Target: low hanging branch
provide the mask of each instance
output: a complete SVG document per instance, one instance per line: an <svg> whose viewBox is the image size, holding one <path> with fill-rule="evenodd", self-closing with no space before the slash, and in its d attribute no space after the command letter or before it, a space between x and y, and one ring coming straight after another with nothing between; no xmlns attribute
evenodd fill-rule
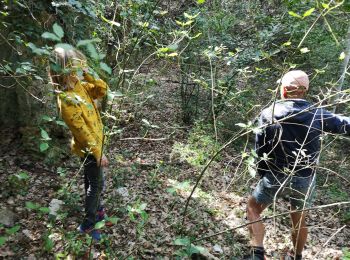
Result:
<svg viewBox="0 0 350 260"><path fill-rule="evenodd" d="M337 92L341 92L343 88L343 83L344 85L345 78L347 71L350 58L350 25L348 30L347 37L347 42L346 46L344 62L343 61L343 66L340 78L338 87L337 88ZM339 99L340 95L340 94L341 93L337 94L336 99ZM337 106L335 106L333 110L333 112L336 112Z"/></svg>
<svg viewBox="0 0 350 260"><path fill-rule="evenodd" d="M204 240L224 233L238 229L255 223L264 221L278 217L284 216L292 213L305 212L313 210L327 208L337 206L346 205L350 205L350 201L344 201L346 202L341 202L324 205L307 208L285 212L273 215L274 216L268 216L260 218L254 221L249 222L235 227L224 230L214 234L208 236L202 237L192 242L196 242Z"/></svg>

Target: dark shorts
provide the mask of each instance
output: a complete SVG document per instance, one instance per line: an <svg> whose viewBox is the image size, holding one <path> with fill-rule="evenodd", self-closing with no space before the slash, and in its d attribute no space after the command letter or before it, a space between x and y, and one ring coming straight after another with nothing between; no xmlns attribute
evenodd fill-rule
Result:
<svg viewBox="0 0 350 260"><path fill-rule="evenodd" d="M261 178L255 189L252 194L258 203L266 205L270 205L280 197L289 199L291 206L295 208L299 208L310 207L312 203L315 191L316 178L315 173L309 177L287 176L277 176L270 172L268 172Z"/></svg>

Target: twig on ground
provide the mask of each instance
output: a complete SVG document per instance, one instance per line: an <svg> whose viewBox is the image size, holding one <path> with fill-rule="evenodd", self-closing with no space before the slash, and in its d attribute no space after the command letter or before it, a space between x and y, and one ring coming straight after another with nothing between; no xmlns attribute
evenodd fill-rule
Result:
<svg viewBox="0 0 350 260"><path fill-rule="evenodd" d="M169 139L167 138L149 138L139 137L136 137L132 138L121 138L120 140L124 141L129 140L135 140L150 141L163 141Z"/></svg>
<svg viewBox="0 0 350 260"><path fill-rule="evenodd" d="M344 229L347 225L344 225L340 228L334 233L330 237L323 245L321 248L321 250L317 252L317 253L314 257L314 259L318 259L317 256L321 253L322 249L324 249L327 244L332 240L334 236Z"/></svg>

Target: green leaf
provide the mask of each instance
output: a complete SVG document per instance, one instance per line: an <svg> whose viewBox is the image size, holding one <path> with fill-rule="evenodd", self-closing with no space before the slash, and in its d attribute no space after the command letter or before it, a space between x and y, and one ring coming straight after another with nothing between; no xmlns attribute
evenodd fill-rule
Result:
<svg viewBox="0 0 350 260"><path fill-rule="evenodd" d="M20 229L20 225L17 225L11 228L7 229L6 230L6 234L11 235L13 235L15 233Z"/></svg>
<svg viewBox="0 0 350 260"><path fill-rule="evenodd" d="M51 139L48 134L44 129L41 129L41 135L42 139L46 141L47 140L51 140Z"/></svg>
<svg viewBox="0 0 350 260"><path fill-rule="evenodd" d="M308 16L309 16L314 12L315 8L312 8L308 10L303 14L303 18L307 17Z"/></svg>
<svg viewBox="0 0 350 260"><path fill-rule="evenodd" d="M151 124L148 120L144 119L141 120L142 122L143 123L147 126L150 127L151 125Z"/></svg>
<svg viewBox="0 0 350 260"><path fill-rule="evenodd" d="M54 34L49 32L44 32L41 36L42 38L47 39L54 41L58 41L59 42L60 40L61 39Z"/></svg>
<svg viewBox="0 0 350 260"><path fill-rule="evenodd" d="M187 19L192 20L196 18L200 13L198 13L194 15L189 15L189 14L185 12L184 15Z"/></svg>
<svg viewBox="0 0 350 260"><path fill-rule="evenodd" d="M178 56L178 53L176 52L174 52L167 55L169 57L174 57Z"/></svg>
<svg viewBox="0 0 350 260"><path fill-rule="evenodd" d="M307 47L303 47L305 48L300 49L300 52L304 54L305 53L310 52L310 51Z"/></svg>
<svg viewBox="0 0 350 260"><path fill-rule="evenodd" d="M247 125L243 123L236 123L238 124L234 124L240 127L245 128L247 127Z"/></svg>
<svg viewBox="0 0 350 260"><path fill-rule="evenodd" d="M53 25L53 30L55 34L60 38L58 39L62 39L64 35L64 32L61 26L56 23Z"/></svg>
<svg viewBox="0 0 350 260"><path fill-rule="evenodd" d="M251 177L255 177L256 175L256 171L253 167L249 166L248 169L248 171L251 176Z"/></svg>
<svg viewBox="0 0 350 260"><path fill-rule="evenodd" d="M112 100L116 97L123 97L124 95L119 91L110 91L110 89L107 93L108 100Z"/></svg>
<svg viewBox="0 0 350 260"><path fill-rule="evenodd" d="M45 151L49 148L49 144L47 143L41 143L39 147L40 151L40 152L44 152Z"/></svg>
<svg viewBox="0 0 350 260"><path fill-rule="evenodd" d="M176 193L176 189L173 187L169 188L167 188L166 191L171 194L175 194Z"/></svg>
<svg viewBox="0 0 350 260"><path fill-rule="evenodd" d="M50 211L51 210L47 207L41 207L40 206L39 211L45 214L48 214Z"/></svg>
<svg viewBox="0 0 350 260"><path fill-rule="evenodd" d="M105 71L109 74L113 73L112 72L111 66L110 68L106 63L102 62L100 62L100 68Z"/></svg>
<svg viewBox="0 0 350 260"><path fill-rule="evenodd" d="M77 47L84 46L88 44L97 43L101 42L101 39L97 38L92 39L81 40L77 43Z"/></svg>
<svg viewBox="0 0 350 260"><path fill-rule="evenodd" d="M53 240L47 237L45 240L44 248L46 250L44 251L51 252L54 246L54 244Z"/></svg>
<svg viewBox="0 0 350 260"><path fill-rule="evenodd" d="M116 217L110 217L106 219L108 220L106 221L113 223L111 224L116 224L117 223L119 219Z"/></svg>
<svg viewBox="0 0 350 260"><path fill-rule="evenodd" d="M67 255L67 253L57 253L59 254L55 254L55 258L56 260L61 259L66 259Z"/></svg>
<svg viewBox="0 0 350 260"><path fill-rule="evenodd" d="M149 216L145 211L142 211L140 214L142 220L145 222L148 220Z"/></svg>
<svg viewBox="0 0 350 260"><path fill-rule="evenodd" d="M192 251L192 255L194 253L199 253L203 254L208 253L208 250L205 248L201 246L199 246L191 245L189 252L190 250L190 254Z"/></svg>
<svg viewBox="0 0 350 260"><path fill-rule="evenodd" d="M30 42L27 44L25 45L27 46L31 49L33 53L38 55L42 55L44 54L48 55L51 53L45 48L40 48L36 47L36 45Z"/></svg>
<svg viewBox="0 0 350 260"><path fill-rule="evenodd" d="M282 46L290 46L291 44L291 42L289 41L284 43L283 42Z"/></svg>
<svg viewBox="0 0 350 260"><path fill-rule="evenodd" d="M95 225L95 229L100 229L104 227L105 226L105 222L103 221L99 221L101 222L97 222Z"/></svg>
<svg viewBox="0 0 350 260"><path fill-rule="evenodd" d="M0 246L4 245L6 243L7 237L0 237Z"/></svg>
<svg viewBox="0 0 350 260"><path fill-rule="evenodd" d="M16 175L18 178L19 179L24 180L29 179L29 176L26 172L22 172Z"/></svg>
<svg viewBox="0 0 350 260"><path fill-rule="evenodd" d="M112 25L113 27L113 25L119 27L121 26L121 24L117 22L110 20L106 18L102 15L101 16L102 20Z"/></svg>
<svg viewBox="0 0 350 260"><path fill-rule="evenodd" d="M28 201L26 202L25 203L26 208L31 209L37 209L41 206L39 204Z"/></svg>
<svg viewBox="0 0 350 260"><path fill-rule="evenodd" d="M345 56L345 52L342 52L339 57L339 60L344 60L346 55Z"/></svg>
<svg viewBox="0 0 350 260"><path fill-rule="evenodd" d="M86 46L87 49L89 53L89 56L95 60L99 60L99 55L96 49L92 43L88 43Z"/></svg>
<svg viewBox="0 0 350 260"><path fill-rule="evenodd" d="M197 0L197 4L201 4L205 3L206 0Z"/></svg>
<svg viewBox="0 0 350 260"><path fill-rule="evenodd" d="M46 115L45 114L42 118L42 120L48 121L49 122L53 121L53 118L50 117Z"/></svg>
<svg viewBox="0 0 350 260"><path fill-rule="evenodd" d="M202 247L198 247L191 244L188 250L188 254L190 255L200 253L200 248L203 249Z"/></svg>
<svg viewBox="0 0 350 260"><path fill-rule="evenodd" d="M322 7L325 9L329 9L330 6L328 5L330 4L322 3Z"/></svg>
<svg viewBox="0 0 350 260"><path fill-rule="evenodd" d="M252 148L251 153L255 158L258 158L258 156L255 150L253 149Z"/></svg>
<svg viewBox="0 0 350 260"><path fill-rule="evenodd" d="M55 121L57 125L60 125L67 128L68 127L65 122L60 120L57 120Z"/></svg>
<svg viewBox="0 0 350 260"><path fill-rule="evenodd" d="M178 48L178 44L174 43L176 44L172 44L167 46L168 50L172 51L176 51Z"/></svg>
<svg viewBox="0 0 350 260"><path fill-rule="evenodd" d="M59 43L55 45L55 48L61 48L67 51L68 50L74 50L74 47L72 45L64 43Z"/></svg>
<svg viewBox="0 0 350 260"><path fill-rule="evenodd" d="M292 11L289 11L288 14L294 17L301 18L302 18L300 15Z"/></svg>
<svg viewBox="0 0 350 260"><path fill-rule="evenodd" d="M192 37L188 37L192 40L193 39L195 39L202 35L201 31L200 33L198 33L194 36Z"/></svg>
<svg viewBox="0 0 350 260"><path fill-rule="evenodd" d="M159 48L158 51L158 52L163 53L165 53L169 51L169 48L165 47L161 47L163 48Z"/></svg>
<svg viewBox="0 0 350 260"><path fill-rule="evenodd" d="M147 205L147 203L142 203L139 207L140 210L145 210Z"/></svg>
<svg viewBox="0 0 350 260"><path fill-rule="evenodd" d="M99 60L101 60L105 58L106 56L107 55L103 53L99 53Z"/></svg>
<svg viewBox="0 0 350 260"><path fill-rule="evenodd" d="M185 237L186 238L179 238L175 239L173 243L174 245L183 246L187 246L191 244L191 243L190 239Z"/></svg>

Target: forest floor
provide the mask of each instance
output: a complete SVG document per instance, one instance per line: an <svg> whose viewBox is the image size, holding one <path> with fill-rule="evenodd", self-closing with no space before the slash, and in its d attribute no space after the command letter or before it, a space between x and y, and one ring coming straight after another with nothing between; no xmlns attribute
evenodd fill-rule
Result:
<svg viewBox="0 0 350 260"><path fill-rule="evenodd" d="M195 165L183 159L188 154L196 156L179 144L189 144L193 129L182 125L177 86L169 83L162 84L142 94L139 99L154 95L145 102L128 107L126 113L133 114L133 120L124 125L120 138L112 138L108 146L109 167L105 172L106 186L104 200L108 215L118 219L117 223L110 227L101 228L106 238L99 244L90 245L88 237L77 234L76 229L82 217L83 179L78 171L80 162L72 157L67 159L59 167L49 167L40 162L34 162L15 145L15 138L10 131L3 131L4 138L0 162L1 208L13 213L13 220L20 230L11 232L5 226L0 227L0 237L6 237L7 241L0 248L0 258L15 259L60 259L67 257L71 259L81 259L90 249L95 259L175 259L177 254L186 255L186 251L204 248L208 251L207 257L214 259L241 259L249 250L249 237L246 227L194 242L192 249L179 244L186 244L186 237L196 240L246 223L245 212L247 199L257 181L244 174L239 177L240 172L235 174L235 168L240 160L240 151L231 150L223 153L219 159L213 162L191 201L185 221L185 225L181 234L181 227L185 202L199 174L201 166ZM342 259L345 248L350 248L350 230L343 218L344 211L337 208L327 208L310 212L307 222L309 226L310 233L304 255L305 259ZM288 215L266 221L265 247L267 251L267 259L278 259L278 254L292 247L290 240L290 224ZM334 202L328 192L331 187L319 182L315 205L322 205ZM48 218L46 209L53 198L65 201L57 220ZM25 171L30 177L22 182L9 184L9 175L18 174ZM289 206L281 200L277 205L276 213L286 212ZM337 201L342 201L349 196L345 191L340 191ZM206 133L203 129L197 137L197 143ZM273 216L274 212L270 209L264 212L265 216ZM28 205L28 201L39 204ZM183 151L177 149L173 147L182 147Z"/></svg>

